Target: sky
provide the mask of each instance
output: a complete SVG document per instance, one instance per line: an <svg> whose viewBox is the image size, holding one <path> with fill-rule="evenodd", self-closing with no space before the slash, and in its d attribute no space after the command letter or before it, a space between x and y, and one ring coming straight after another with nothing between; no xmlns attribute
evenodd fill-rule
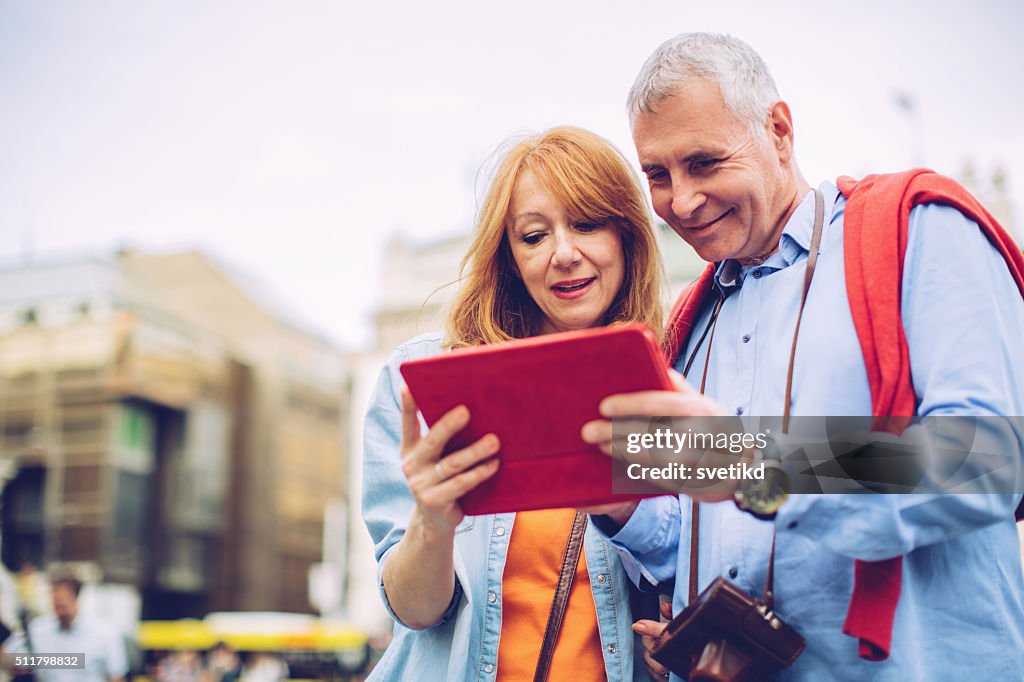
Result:
<svg viewBox="0 0 1024 682"><path fill-rule="evenodd" d="M794 115L797 159L809 182L923 165L957 176L969 159L982 180L1000 166L1006 173L1018 223L1024 219L1024 78L1023 4L1016 1L864 1L856 3L553 0L508 2L364 2L309 0L0 0L0 263L108 254L121 247L160 251L199 249L262 283L293 317L346 350L369 346L385 243L396 232L423 243L470 230L483 183L480 170L507 137L569 123L595 130L634 158L623 100L642 62L662 41L682 31L711 30L742 37L763 55ZM916 102L910 111L895 104L898 92Z"/></svg>

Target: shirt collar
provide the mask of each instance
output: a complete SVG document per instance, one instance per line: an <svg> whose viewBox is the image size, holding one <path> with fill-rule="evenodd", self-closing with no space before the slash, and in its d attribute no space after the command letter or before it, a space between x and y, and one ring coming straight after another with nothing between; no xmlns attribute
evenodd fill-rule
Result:
<svg viewBox="0 0 1024 682"><path fill-rule="evenodd" d="M742 266L737 260L728 259L717 264L715 278L716 283L722 294L727 296L741 286L747 274L756 269L779 270L792 265L807 254L813 233L814 213L814 191L810 190L802 199L787 222L781 237L778 251L772 255L761 265ZM819 187L823 194L825 208L824 225L831 223L839 189L831 182L823 182ZM824 251L825 240L823 240L819 252Z"/></svg>

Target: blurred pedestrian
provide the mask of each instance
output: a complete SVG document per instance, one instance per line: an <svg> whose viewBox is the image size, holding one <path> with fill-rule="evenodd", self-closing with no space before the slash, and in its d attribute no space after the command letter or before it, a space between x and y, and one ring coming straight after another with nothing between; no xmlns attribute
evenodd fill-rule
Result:
<svg viewBox="0 0 1024 682"><path fill-rule="evenodd" d="M79 614L78 599L82 584L73 574L59 574L51 582L53 614L38 616L28 623L28 637L21 631L5 642L5 651L11 653L84 654L84 667L58 670L38 669L34 671L37 682L122 682L127 670L127 661L124 647L117 636L102 621Z"/></svg>
<svg viewBox="0 0 1024 682"><path fill-rule="evenodd" d="M156 682L202 682L205 676L205 672L201 657L196 651L188 649L171 651L161 659L157 666L155 674Z"/></svg>
<svg viewBox="0 0 1024 682"><path fill-rule="evenodd" d="M50 594L50 588L44 575L40 573L32 562L26 561L20 567L14 579L18 598L22 609L26 610L31 618L48 613L49 609L48 599Z"/></svg>
<svg viewBox="0 0 1024 682"><path fill-rule="evenodd" d="M241 662L238 655L234 649L223 640L215 644L207 654L205 673L205 682L236 682L241 674Z"/></svg>
<svg viewBox="0 0 1024 682"><path fill-rule="evenodd" d="M287 665L279 655L268 652L255 652L249 658L242 671L242 679L246 682L279 682L290 677Z"/></svg>

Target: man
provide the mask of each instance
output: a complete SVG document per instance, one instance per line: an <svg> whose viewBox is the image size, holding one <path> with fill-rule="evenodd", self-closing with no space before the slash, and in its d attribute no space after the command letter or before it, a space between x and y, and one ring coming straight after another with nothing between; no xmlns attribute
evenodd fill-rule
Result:
<svg viewBox="0 0 1024 682"><path fill-rule="evenodd" d="M207 654L205 671L208 682L235 682L240 678L242 667L241 661L236 651L226 641L218 641Z"/></svg>
<svg viewBox="0 0 1024 682"><path fill-rule="evenodd" d="M84 655L84 669L35 669L34 673L38 682L121 682L128 671L125 647L104 623L79 614L78 598L82 583L71 574L61 574L51 581L53 615L38 616L29 623L29 643L21 633L14 636L4 645L7 653L74 654Z"/></svg>
<svg viewBox="0 0 1024 682"><path fill-rule="evenodd" d="M707 298L721 303L700 307L692 325L677 329L685 338L674 362L677 370L692 362L688 378L676 391L611 396L601 404L602 416L782 415L789 396L792 415L873 415L875 374L869 374L847 286L844 239L847 199L831 182L822 183L817 200L795 159L793 119L762 60L746 43L727 36L686 33L663 44L644 65L628 97L633 136L656 212L714 268ZM776 613L805 637L807 647L781 680L903 680L1024 679L1024 582L1013 514L1021 496L1005 489L991 495L791 495L776 512L757 518L729 502L707 504L732 496L738 481L723 483L699 505L697 589L723 575L750 595L762 595L775 536L774 591ZM898 309L909 350L910 410L918 415L1024 415L1024 304L1006 259L986 238L977 224L950 206L927 203L911 210ZM674 581L673 614L687 606L692 508L688 497L660 497L592 510L594 520L618 547L630 577L668 590ZM818 200L823 211L820 246L805 306L801 304ZM1020 453L1024 435L1016 423L993 435L1001 453ZM583 438L610 450L613 426L606 419L584 425ZM914 425L902 437L933 448L934 435ZM650 641L665 625L643 620L635 626ZM873 610L879 601L899 605L890 614ZM798 343L793 332L802 309ZM792 386L786 387L792 355Z"/></svg>

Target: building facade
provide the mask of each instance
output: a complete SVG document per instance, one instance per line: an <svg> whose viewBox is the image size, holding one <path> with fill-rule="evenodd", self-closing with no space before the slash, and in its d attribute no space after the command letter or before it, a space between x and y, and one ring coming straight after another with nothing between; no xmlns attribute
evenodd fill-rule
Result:
<svg viewBox="0 0 1024 682"><path fill-rule="evenodd" d="M312 611L307 590L310 568L324 560L324 510L344 498L348 380L346 364L338 350L279 315L229 269L197 253L161 255L122 253L115 258L12 267L0 271L0 472L5 479L0 516L2 562L13 571L27 561L43 567L72 563L89 579L137 591L144 619L201 616L213 610L263 610Z"/></svg>

